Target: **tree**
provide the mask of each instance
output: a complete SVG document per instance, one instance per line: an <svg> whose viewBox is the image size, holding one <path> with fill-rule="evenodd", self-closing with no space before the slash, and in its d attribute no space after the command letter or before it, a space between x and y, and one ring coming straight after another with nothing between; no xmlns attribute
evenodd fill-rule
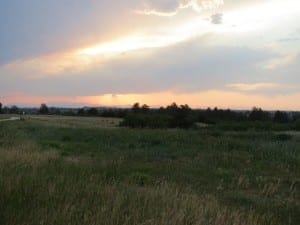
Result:
<svg viewBox="0 0 300 225"><path fill-rule="evenodd" d="M0 101L0 115L2 112L2 103Z"/></svg>
<svg viewBox="0 0 300 225"><path fill-rule="evenodd" d="M176 122L176 127L184 128L188 128L192 126L194 123L194 118L192 116L192 109L186 104L184 105L180 105L180 108L179 106L178 111L174 118Z"/></svg>
<svg viewBox="0 0 300 225"><path fill-rule="evenodd" d="M85 114L85 112L84 108L80 108L77 112L78 115L82 115L81 116Z"/></svg>
<svg viewBox="0 0 300 225"><path fill-rule="evenodd" d="M187 128L192 126L194 122L192 119L191 115L192 111L190 107L187 104L178 106L175 102L165 108L167 111L169 116L171 116L171 125L169 126L174 127Z"/></svg>
<svg viewBox="0 0 300 225"><path fill-rule="evenodd" d="M95 108L90 108L87 110L87 114L91 116L95 116L98 115L98 110Z"/></svg>
<svg viewBox="0 0 300 225"><path fill-rule="evenodd" d="M273 121L279 123L284 123L289 122L289 117L287 113L286 112L276 111L274 115Z"/></svg>
<svg viewBox="0 0 300 225"><path fill-rule="evenodd" d="M254 107L250 113L249 115L249 119L252 121L265 121L269 119L269 113L265 112L260 108Z"/></svg>
<svg viewBox="0 0 300 225"><path fill-rule="evenodd" d="M49 112L48 106L44 103L42 103L40 107L39 112L41 114L48 114Z"/></svg>
<svg viewBox="0 0 300 225"><path fill-rule="evenodd" d="M135 104L133 105L131 110L133 113L137 113L140 112L140 105L137 101L137 103L133 103Z"/></svg>
<svg viewBox="0 0 300 225"><path fill-rule="evenodd" d="M141 108L141 111L144 113L146 113L150 111L150 107L146 104L143 104Z"/></svg>
<svg viewBox="0 0 300 225"><path fill-rule="evenodd" d="M9 113L12 114L18 114L19 112L19 108L18 107L14 105L15 106L13 106L9 109Z"/></svg>

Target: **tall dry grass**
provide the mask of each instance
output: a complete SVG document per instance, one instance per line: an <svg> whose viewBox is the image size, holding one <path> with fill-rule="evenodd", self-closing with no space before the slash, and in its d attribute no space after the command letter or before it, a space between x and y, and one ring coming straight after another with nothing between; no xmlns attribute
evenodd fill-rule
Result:
<svg viewBox="0 0 300 225"><path fill-rule="evenodd" d="M201 225L245 225L274 224L270 215L260 215L252 210L231 208L221 203L211 195L200 195L188 188L181 188L173 184L165 182L155 185L141 186L137 184L111 180L106 182L101 175L84 164L80 164L76 161L70 160L58 155L52 151L36 151L36 146L29 142L21 146L8 149L0 148L0 172L1 178L0 185L1 189L0 196L0 223L10 225L48 224L109 225L186 225L190 224Z"/></svg>
<svg viewBox="0 0 300 225"><path fill-rule="evenodd" d="M294 136L292 140L278 141L272 133L245 132L245 133L215 131L179 130L143 130L87 128L62 126L53 124L47 125L52 121L33 121L29 120L0 125L0 225L70 224L129 225L243 225L275 225L279 224L296 225L299 208L299 187L299 177L296 172L299 167L299 141Z"/></svg>

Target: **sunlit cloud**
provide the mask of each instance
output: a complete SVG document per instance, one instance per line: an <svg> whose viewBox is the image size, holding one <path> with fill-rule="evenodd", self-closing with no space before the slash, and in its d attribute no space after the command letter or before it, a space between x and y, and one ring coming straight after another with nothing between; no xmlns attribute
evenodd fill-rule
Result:
<svg viewBox="0 0 300 225"><path fill-rule="evenodd" d="M135 13L145 15L152 15L166 17L171 17L177 15L177 14L179 11L177 8L175 11L167 12L158 11L153 9L145 9L143 10L135 10Z"/></svg>
<svg viewBox="0 0 300 225"><path fill-rule="evenodd" d="M293 63L297 56L297 54L293 53L285 53L287 54L280 57L275 58L262 63L262 67L267 69L274 70L279 67Z"/></svg>
<svg viewBox="0 0 300 225"><path fill-rule="evenodd" d="M24 60L19 60L15 62L10 63L0 67L0 74L10 74L8 73L20 74L28 78L37 78L50 75L55 75L63 73L69 73L76 72L84 70L87 66L91 64L91 59L84 57L80 57L73 51L65 52L52 54Z"/></svg>
<svg viewBox="0 0 300 225"><path fill-rule="evenodd" d="M101 55L110 55L134 51L142 49L161 48L180 43L180 42L187 41L193 38L206 33L212 31L212 30L207 22L199 18L189 20L182 22L180 22L173 26L167 28L163 28L162 31L159 28L152 33L144 32L137 32L131 35L109 42L96 45L81 49L77 54L80 55L86 55L90 56Z"/></svg>
<svg viewBox="0 0 300 225"><path fill-rule="evenodd" d="M224 24L231 25L233 31L242 32L259 31L265 28L273 28L281 24L285 20L291 18L296 15L299 15L300 2L295 0L284 0L286 1L278 0L271 1L267 1L259 3L254 3L253 5L238 9L230 11L224 15L223 22Z"/></svg>
<svg viewBox="0 0 300 225"><path fill-rule="evenodd" d="M137 12L135 13L146 15L150 15L166 17L171 17L176 15L182 10L187 9L189 8L198 13L203 12L203 10L210 10L215 9L223 5L225 1L221 0L179 0L175 9L168 10L164 10L158 9L154 7L150 4L144 6L144 9L134 11Z"/></svg>
<svg viewBox="0 0 300 225"><path fill-rule="evenodd" d="M234 89L241 91L255 91L260 90L273 89L281 87L281 85L276 83L236 83L228 85L228 86Z"/></svg>
<svg viewBox="0 0 300 225"><path fill-rule="evenodd" d="M71 73L87 70L94 66L103 63L108 60L121 54L146 49L153 49L166 47L177 44L208 33L241 32L251 31L253 29L257 29L264 24L274 22L278 19L278 15L283 16L297 12L295 1L273 1L252 6L248 8L242 8L237 11L229 12L225 14L214 14L217 15L222 15L222 17L218 16L214 16L214 24L217 22L219 26L214 25L200 17L196 17L184 21L180 21L172 26L166 27L162 26L150 32L140 31L112 40L96 44L81 48L34 58L16 61L2 67L0 71L4 71L13 70L18 71L26 76L31 78L64 73ZM217 7L223 4L223 1L183 1L179 3L179 9L189 7L198 8L208 8ZM273 68L282 63L290 61L292 57L286 57L284 60L280 59L275 59L263 65L266 68Z"/></svg>
<svg viewBox="0 0 300 225"><path fill-rule="evenodd" d="M46 98L51 102L69 102L77 104L131 105L135 100L153 105L164 105L176 101L182 104L186 103L196 106L249 107L256 105L272 107L271 102L275 100L276 106L299 108L299 105L291 106L296 98L299 87L299 68L300 0L255 0L251 1L219 0L138 0L94 1L88 6L87 1L79 0L74 14L68 15L67 7L56 1L46 0L53 8L51 12L59 8L61 13L60 18L68 21L55 29L44 21L41 13L32 15L34 21L28 19L21 30L14 27L14 18L22 22L19 15L0 14L0 25L5 28L1 33L0 42L1 47L0 68L0 95L5 97L8 92L20 91L10 98L6 97L7 102L39 102ZM16 46L4 48L9 44L14 42L10 40L9 35L16 37ZM81 15L84 22L77 24L75 15ZM46 17L50 22L55 13L51 13ZM41 26L48 30L46 34L40 31ZM84 15L82 14L81 4L86 6ZM27 10L34 6L30 2ZM224 95L228 100L224 102ZM50 97L56 95L60 97Z"/></svg>
<svg viewBox="0 0 300 225"><path fill-rule="evenodd" d="M157 48L167 46L176 43L185 39L185 36L179 36L175 37L169 36L154 36L136 35L106 43L104 43L86 48L82 49L83 50L78 51L78 55L90 56L103 55L110 55L128 52L143 49L153 48Z"/></svg>
<svg viewBox="0 0 300 225"><path fill-rule="evenodd" d="M89 69L95 65L99 66L99 64L125 53L145 49L152 49L166 47L185 41L209 31L209 27L205 21L199 19L185 22L172 28L168 28L165 32L161 33L148 34L148 33L135 34L122 38L75 50L43 56L25 60L20 60L6 65L0 68L0 72L14 71L18 71L28 77L32 78L60 74L66 72L71 73Z"/></svg>

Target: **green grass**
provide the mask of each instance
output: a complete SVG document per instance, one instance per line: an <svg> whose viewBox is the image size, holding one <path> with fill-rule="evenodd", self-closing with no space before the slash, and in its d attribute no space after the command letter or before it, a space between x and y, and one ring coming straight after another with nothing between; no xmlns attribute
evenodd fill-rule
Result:
<svg viewBox="0 0 300 225"><path fill-rule="evenodd" d="M136 225L149 224L153 225L178 224L252 224L298 224L300 211L299 200L299 189L300 173L299 166L300 136L298 132L270 131L225 131L220 128L187 130L159 130L116 128L112 129L113 125L105 126L102 118L30 117L24 120L0 124L0 224L109 224L113 225L124 224Z"/></svg>
<svg viewBox="0 0 300 225"><path fill-rule="evenodd" d="M113 118L89 117L67 116L60 116L38 115L34 116L30 115L26 115L22 117L26 119L27 120L31 120L31 122L36 124L37 125L43 125L59 127L69 127L78 128L76 127L85 128L113 128L117 127L122 120L123 119Z"/></svg>
<svg viewBox="0 0 300 225"><path fill-rule="evenodd" d="M2 114L0 114L0 120L4 119L8 119L16 115Z"/></svg>

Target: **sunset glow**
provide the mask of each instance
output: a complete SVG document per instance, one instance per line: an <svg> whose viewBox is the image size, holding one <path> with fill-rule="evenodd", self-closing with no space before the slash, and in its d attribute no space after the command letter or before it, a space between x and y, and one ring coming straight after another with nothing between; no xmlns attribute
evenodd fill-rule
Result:
<svg viewBox="0 0 300 225"><path fill-rule="evenodd" d="M112 94L108 94L96 96L79 96L69 97L59 96L55 97L35 96L30 96L15 94L3 99L7 102L15 102L20 104L29 105L33 104L38 105L42 102L51 102L63 106L80 106L82 105L116 107L131 107L134 102L146 103L150 106L155 108L157 107L170 105L173 101L179 104L187 104L194 108L213 108L217 105L218 107L226 109L230 108L239 109L249 109L249 104L253 105L265 105L265 107L271 110L293 110L295 107L300 108L299 100L300 94L294 94L287 96L282 96L275 97L258 95L249 95L237 92L227 91L212 90L210 91L187 94L177 94L170 91L166 92L160 92L144 94L122 94L118 95ZM295 103L292 107L286 100L287 97L292 101ZM231 99L230 103L223 100L225 99ZM199 103L199 99L201 99L201 103Z"/></svg>
<svg viewBox="0 0 300 225"><path fill-rule="evenodd" d="M36 105L47 100L48 104L103 105L127 106L138 101L144 102L154 106L165 105L175 101L189 104L195 107L217 106L222 107L247 108L257 105L271 109L277 107L300 110L294 99L300 95L300 82L299 77L300 63L300 2L296 0L229 1L223 0L191 0L157 1L147 0L142 3L138 1L78 1L76 6L71 4L69 9L59 2L53 3L53 11L44 14L38 13L42 3L37 4L35 12L25 11L22 21L14 12L6 13L0 11L0 27L2 36L0 40L1 53L0 58L0 100L8 104L17 104ZM22 6L15 3L0 3L0 9L15 8L22 11ZM58 18L54 17L57 10L65 11ZM16 28L13 21L21 21ZM35 2L28 0L28 7ZM81 18L79 23L73 18Z"/></svg>

